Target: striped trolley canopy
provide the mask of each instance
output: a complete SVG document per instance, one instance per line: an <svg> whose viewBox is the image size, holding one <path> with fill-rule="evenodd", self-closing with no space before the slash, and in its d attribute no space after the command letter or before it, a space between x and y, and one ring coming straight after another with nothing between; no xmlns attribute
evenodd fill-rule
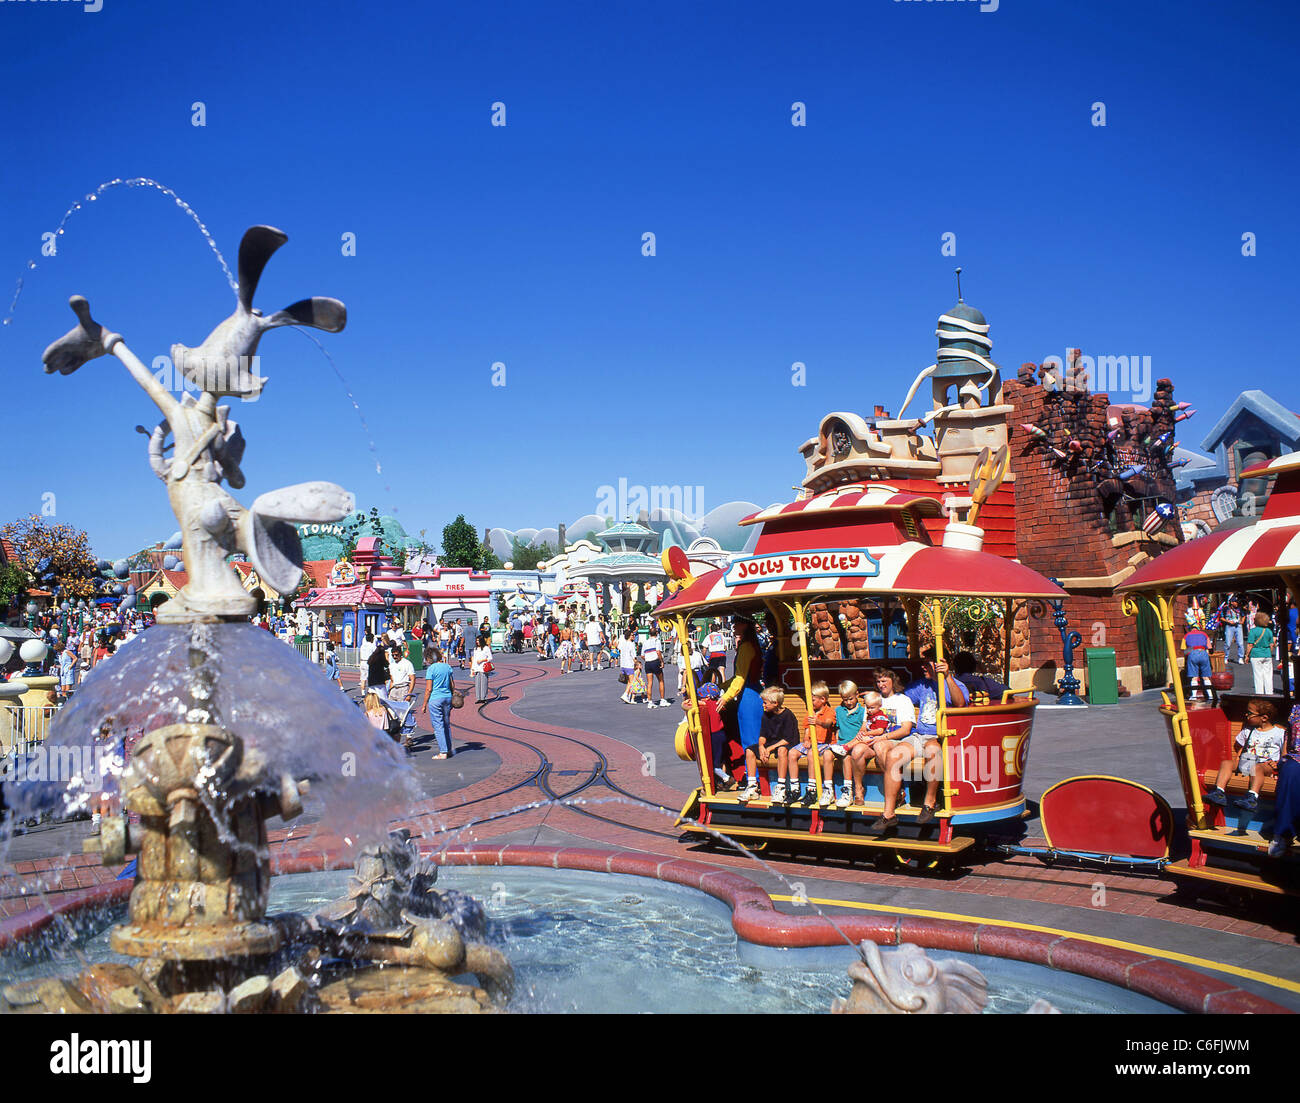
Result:
<svg viewBox="0 0 1300 1103"><path fill-rule="evenodd" d="M772 598L829 600L863 594L878 595L1065 598L1065 592L1035 571L1013 560L989 553L934 545L920 519L941 515L940 502L933 497L878 484L834 488L817 495L757 512L740 523L762 525L752 554L735 558L726 568L710 571L670 596L655 609L655 616L700 613Z"/></svg>
<svg viewBox="0 0 1300 1103"><path fill-rule="evenodd" d="M1120 592L1214 592L1225 589L1225 583L1293 577L1300 580L1300 453L1291 453L1266 463L1255 465L1241 472L1241 478L1266 478L1276 476L1277 481L1260 518L1248 525L1217 531L1173 548L1138 569L1116 589Z"/></svg>

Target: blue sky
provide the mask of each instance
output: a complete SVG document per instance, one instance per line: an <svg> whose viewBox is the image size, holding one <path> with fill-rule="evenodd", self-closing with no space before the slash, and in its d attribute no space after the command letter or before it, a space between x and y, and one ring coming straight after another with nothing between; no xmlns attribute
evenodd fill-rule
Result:
<svg viewBox="0 0 1300 1103"><path fill-rule="evenodd" d="M349 305L348 329L320 337L349 381L384 466L381 476L344 387L311 343L285 328L263 338L261 370L271 381L261 401L235 410L249 440L241 499L306 478L331 478L418 532L465 514L478 527L545 527L592 511L604 483L703 485L705 505L784 499L803 469L795 450L829 409L897 408L915 373L933 361L935 319L955 301L953 265L962 264L964 298L986 312L1005 373L1076 345L1091 355L1145 355L1200 412L1179 439L1193 448L1239 390L1254 385L1296 408L1295 297L1297 130L1289 86L1298 16L1290 4L1004 1L988 13L972 2L391 4L182 5L106 0L98 13L66 2L0 2L4 157L0 157L0 317L28 258L36 258L11 325L0 328L6 423L2 518L41 509L42 493L106 555L164 538L175 528L133 425L155 423L155 410L114 359L96 360L68 379L41 374L40 351L73 324L65 299L75 292L147 362L177 341L194 346L233 308L233 295L195 225L163 195L117 188L70 218L56 258L40 258L41 239L71 203L111 177L149 176L177 190L204 218L232 265L243 229L261 221L291 236L267 267L256 301L268 313L306 295L335 295ZM790 386L793 362L807 365L807 386ZM807 126L791 126L793 102L806 103ZM491 126L492 103L506 104L506 127ZM506 364L506 387L491 386L493 362ZM957 257L941 255L942 234L956 234ZM642 233L656 234L656 256L642 256ZM1106 104L1106 127L1091 125L1095 101ZM342 234L356 234L356 256L342 256ZM1256 234L1257 256L1242 257L1245 232ZM206 127L191 125L194 102L205 104Z"/></svg>

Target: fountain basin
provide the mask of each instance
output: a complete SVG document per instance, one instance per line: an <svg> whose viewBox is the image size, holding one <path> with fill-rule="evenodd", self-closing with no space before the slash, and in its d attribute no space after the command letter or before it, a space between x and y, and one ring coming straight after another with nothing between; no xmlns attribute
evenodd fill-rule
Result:
<svg viewBox="0 0 1300 1103"><path fill-rule="evenodd" d="M788 916L776 910L764 890L741 875L686 859L666 860L637 853L576 848L484 847L452 849L441 856L442 865L486 867L466 872L479 880L458 880L447 870L447 884L474 892L509 939L504 948L514 961L520 980L512 1010L722 1010L718 994L741 976L745 1010L826 1010L831 996L847 992L844 967L854 954L826 922L814 916ZM988 923L964 923L885 915L836 917L851 939L869 938L886 945L910 942L972 961L991 977L993 1010L1025 1010L999 990L1006 985L1079 1011L1287 1013L1287 1009L1219 978L1129 950ZM558 928L572 927L580 955L592 951L589 935L603 924L620 932L614 944L621 949L605 967L586 957L560 966L554 945L533 940L549 914ZM304 910L334 897L347 874L278 877L272 887L272 909ZM351 865L350 854L280 854L280 872L340 870ZM0 950L31 937L51 920L46 913L0 923ZM562 873L524 875L517 865L595 873L584 879L594 896L588 911L574 911L578 885ZM627 937L640 930L653 945L679 940L664 958L626 956ZM635 1006L592 1005L621 988L634 993ZM699 924L712 928L707 961L698 956ZM610 905L609 896L640 900L622 917ZM794 1004L768 1004L770 989L795 996ZM99 903L124 896L116 885L98 889ZM606 977L628 967L628 983L606 983ZM561 896L547 901L536 894L559 883ZM570 986L566 969L587 979ZM653 1006L658 990L672 1006ZM637 979L659 977L658 989Z"/></svg>

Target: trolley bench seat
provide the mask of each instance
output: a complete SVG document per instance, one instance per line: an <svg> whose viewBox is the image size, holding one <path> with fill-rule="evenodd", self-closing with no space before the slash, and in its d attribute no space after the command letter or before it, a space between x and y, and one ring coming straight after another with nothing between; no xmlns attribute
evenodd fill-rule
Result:
<svg viewBox="0 0 1300 1103"><path fill-rule="evenodd" d="M1203 792L1213 787L1222 761L1229 758L1235 763L1242 751L1234 742L1243 725L1241 717L1229 718L1219 708L1190 710L1188 716L1199 784ZM1250 780L1234 772L1225 784L1225 791L1232 795L1243 795L1250 789ZM1274 778L1266 778L1259 792L1260 799L1273 800L1277 783Z"/></svg>

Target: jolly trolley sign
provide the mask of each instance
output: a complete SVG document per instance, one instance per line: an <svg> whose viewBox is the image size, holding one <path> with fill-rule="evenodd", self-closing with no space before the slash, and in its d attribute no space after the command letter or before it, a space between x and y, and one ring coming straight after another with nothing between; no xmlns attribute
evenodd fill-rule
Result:
<svg viewBox="0 0 1300 1103"><path fill-rule="evenodd" d="M847 549L804 550L747 557L732 562L723 578L723 583L729 587L756 583L828 577L876 577L879 573L880 560L872 555L867 548Z"/></svg>

